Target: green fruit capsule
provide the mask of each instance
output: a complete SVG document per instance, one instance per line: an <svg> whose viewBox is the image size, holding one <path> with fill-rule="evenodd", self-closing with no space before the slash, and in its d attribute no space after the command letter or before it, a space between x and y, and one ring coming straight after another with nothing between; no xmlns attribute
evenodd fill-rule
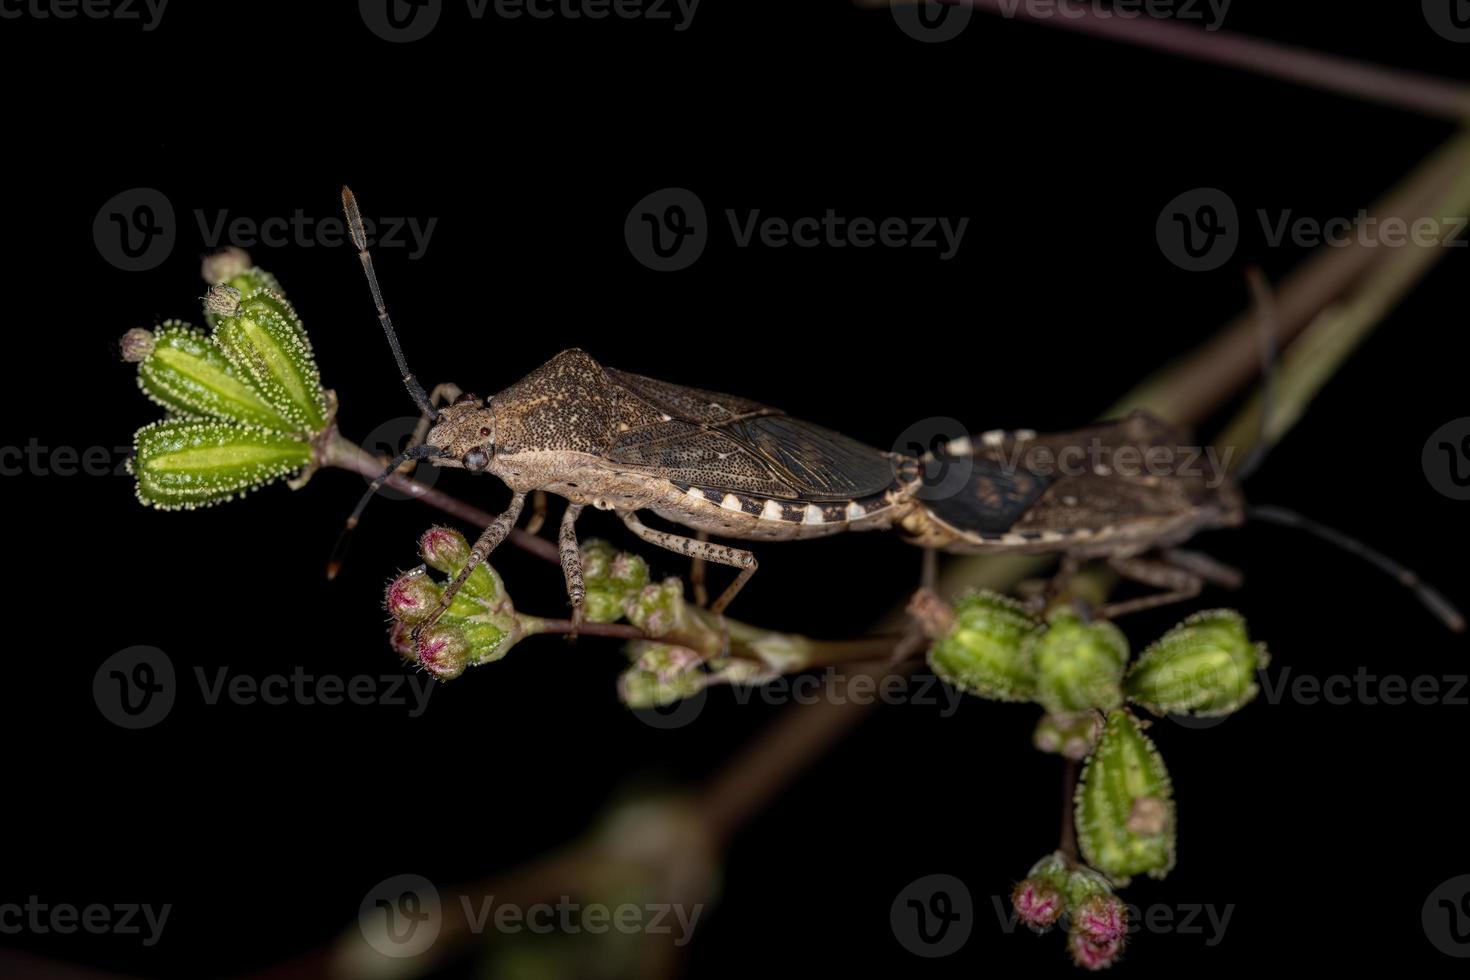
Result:
<svg viewBox="0 0 1470 980"><path fill-rule="evenodd" d="M295 311L280 294L266 288L258 288L229 303L230 313L216 312L224 307L217 302L210 315L215 325L215 340L238 371L247 378L275 410L290 420L293 429L315 433L325 426L327 414L326 403L312 349ZM234 287L216 287L210 292L213 300L217 291Z"/></svg>
<svg viewBox="0 0 1470 980"><path fill-rule="evenodd" d="M226 422L168 419L144 427L135 434L135 457L129 465L137 480L137 496L143 502L162 509L186 509L222 502L305 468L310 462L311 448L308 443L265 429Z"/></svg>
<svg viewBox="0 0 1470 980"><path fill-rule="evenodd" d="M1263 644L1253 644L1248 636L1245 620L1236 611L1225 609L1195 613L1147 648L1130 670L1125 685L1129 698L1158 715L1171 713L1216 716L1232 713L1251 701L1260 690L1254 679L1258 670L1267 664L1269 656Z"/></svg>
<svg viewBox="0 0 1470 980"><path fill-rule="evenodd" d="M1036 678L1036 699L1051 713L1072 713L1096 709L1109 710L1122 705L1123 697L1121 683L1128 656L1128 641L1116 626L1106 621L1083 623L1074 613L1063 611L1052 615L1045 632L1031 641L1028 650Z"/></svg>
<svg viewBox="0 0 1470 980"><path fill-rule="evenodd" d="M293 424L272 406L232 364L222 351L201 331L179 321L168 321L151 333L151 341L145 345L136 337L130 349L137 352L139 386L152 401L181 415L214 418L245 423L280 432L292 430Z"/></svg>
<svg viewBox="0 0 1470 980"><path fill-rule="evenodd" d="M936 675L953 686L970 694L1002 701L1028 701L1035 696L1035 674L1026 652L1027 643L1040 633L1041 625L1015 600L989 591L981 591L962 598L955 608L953 627L930 648L928 664Z"/></svg>
<svg viewBox="0 0 1470 980"><path fill-rule="evenodd" d="M1173 866L1175 858L1175 816L1171 782L1161 756L1136 719L1124 709L1111 712L1097 746L1085 765L1075 797L1075 820L1081 852L1089 864L1122 886L1135 874L1143 873L1162 879Z"/></svg>

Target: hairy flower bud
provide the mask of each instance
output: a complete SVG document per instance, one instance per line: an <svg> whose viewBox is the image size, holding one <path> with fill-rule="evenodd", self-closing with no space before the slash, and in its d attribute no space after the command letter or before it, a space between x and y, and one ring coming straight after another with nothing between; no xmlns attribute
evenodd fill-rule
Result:
<svg viewBox="0 0 1470 980"><path fill-rule="evenodd" d="M1031 700L1035 694L1035 676L1030 659L1026 655L1026 644L1040 632L1040 624L1015 600L987 591L967 595L956 604L952 628L929 649L928 662L935 674L956 688L978 696L1005 701Z"/></svg>
<svg viewBox="0 0 1470 980"><path fill-rule="evenodd" d="M1095 708L1107 710L1122 705L1121 681L1128 656L1128 643L1120 630L1108 621L1085 623L1070 611L1062 611L1052 616L1044 633L1030 641L1029 650L1036 677L1036 699L1052 713L1080 712Z"/></svg>
<svg viewBox="0 0 1470 980"><path fill-rule="evenodd" d="M1251 701L1257 695L1256 672L1270 660L1264 645L1250 642L1244 619L1236 611L1223 609L1195 613L1147 648L1128 673L1126 685L1128 697L1158 715L1170 713L1215 716L1232 713Z"/></svg>
<svg viewBox="0 0 1470 980"><path fill-rule="evenodd" d="M1059 889L1048 880L1039 878L1028 878L1017 884L1012 894L1012 903L1020 921L1036 932L1045 932L1053 926L1065 911L1064 899Z"/></svg>

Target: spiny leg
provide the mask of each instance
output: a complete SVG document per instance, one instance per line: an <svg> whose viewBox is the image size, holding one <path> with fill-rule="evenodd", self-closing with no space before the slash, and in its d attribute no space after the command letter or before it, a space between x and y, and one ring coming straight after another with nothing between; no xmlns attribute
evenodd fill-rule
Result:
<svg viewBox="0 0 1470 980"><path fill-rule="evenodd" d="M544 525L547 514L548 503L545 491L538 489L533 492L531 497L532 515L525 528L527 534L536 535Z"/></svg>
<svg viewBox="0 0 1470 980"><path fill-rule="evenodd" d="M1161 554L1168 563L1193 573L1208 583L1227 589L1237 589L1243 584L1244 576L1240 570L1199 551L1175 548L1162 549Z"/></svg>
<svg viewBox="0 0 1470 980"><path fill-rule="evenodd" d="M1107 605L1098 611L1099 616L1109 619L1194 598L1203 589L1204 579L1193 571L1163 561L1138 558L1110 557L1108 561L1109 566L1124 578L1164 590L1158 593Z"/></svg>
<svg viewBox="0 0 1470 980"><path fill-rule="evenodd" d="M506 538L518 519L525 501L525 493L516 492L513 496L507 510L495 518L485 529L472 547L465 565L454 579L444 590L438 605L426 620L412 631L415 640L423 629L434 624L452 604L454 598L474 569Z"/></svg>
<svg viewBox="0 0 1470 980"><path fill-rule="evenodd" d="M569 503L563 515L559 531L559 555L565 578L568 597L572 607L573 636L576 628L582 622L584 611L585 587L579 547L575 529L575 523L583 508L583 504Z"/></svg>
<svg viewBox="0 0 1470 980"><path fill-rule="evenodd" d="M758 569L758 562L750 551L648 528L640 522L632 510L619 513L627 527L644 541L691 558L698 558L740 569L739 574L709 608L716 616L720 615Z"/></svg>
<svg viewBox="0 0 1470 980"><path fill-rule="evenodd" d="M708 606L707 573L707 564L703 558L695 557L691 561L690 578L696 604L701 608ZM707 542L707 533L702 530L697 533L696 539L701 542Z"/></svg>

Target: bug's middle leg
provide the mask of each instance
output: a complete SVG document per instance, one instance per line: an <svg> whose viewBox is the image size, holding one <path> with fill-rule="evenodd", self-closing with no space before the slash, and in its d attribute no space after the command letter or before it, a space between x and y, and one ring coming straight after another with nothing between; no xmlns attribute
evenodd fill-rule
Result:
<svg viewBox="0 0 1470 980"><path fill-rule="evenodd" d="M575 529L575 523L583 508L583 504L569 503L562 517L559 533L559 555L565 578L568 597L572 607L572 619L574 628L582 622L586 592L579 546Z"/></svg>
<svg viewBox="0 0 1470 980"><path fill-rule="evenodd" d="M430 406L436 409L442 404L453 402L463 394L462 390L455 384L451 382L438 384L429 395ZM412 449L424 443L432 420L428 413L422 413L405 449ZM411 475L417 466L418 460L409 460L399 467L398 473L405 476Z"/></svg>
<svg viewBox="0 0 1470 980"><path fill-rule="evenodd" d="M758 562L751 551L648 528L640 522L633 511L623 511L620 515L627 527L642 540L690 558L699 558L739 569L739 574L709 608L716 615L720 615L758 569Z"/></svg>
<svg viewBox="0 0 1470 980"><path fill-rule="evenodd" d="M491 552L503 542L517 522L525 501L525 493L516 492L513 496L507 509L488 525L472 547L466 563L452 582L444 589L439 603L427 619L412 632L415 639L424 628L434 624L448 610L457 594L475 568L488 557Z"/></svg>
<svg viewBox="0 0 1470 980"><path fill-rule="evenodd" d="M1202 591L1204 579L1194 571L1160 560L1133 558L1110 557L1107 564L1121 576L1127 579L1164 590L1158 593L1107 605L1098 611L1103 618L1111 618L1192 599Z"/></svg>

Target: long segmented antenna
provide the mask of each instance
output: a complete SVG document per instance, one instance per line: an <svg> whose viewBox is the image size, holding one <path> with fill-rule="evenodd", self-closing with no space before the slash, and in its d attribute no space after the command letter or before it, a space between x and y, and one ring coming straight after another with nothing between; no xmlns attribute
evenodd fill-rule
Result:
<svg viewBox="0 0 1470 980"><path fill-rule="evenodd" d="M373 480L348 517L335 545L327 566L327 580L335 579L343 564L352 534L369 502L403 462L445 455L443 450L435 446L419 445L401 453L391 461L380 475Z"/></svg>
<svg viewBox="0 0 1470 980"><path fill-rule="evenodd" d="M423 413L431 420L437 420L439 414L432 406L423 387L408 367L393 325L385 305L367 244L367 239L358 205L350 188L343 186L342 191L342 201L352 241L357 250L372 293L379 319L404 382L412 398Z"/></svg>
<svg viewBox="0 0 1470 980"><path fill-rule="evenodd" d="M1432 586L1422 581L1416 573L1347 534L1287 509L1273 506L1253 506L1248 509L1249 516L1258 520L1303 530L1365 560L1409 588L1430 611L1453 632L1463 632L1467 626L1464 616L1445 596Z"/></svg>

